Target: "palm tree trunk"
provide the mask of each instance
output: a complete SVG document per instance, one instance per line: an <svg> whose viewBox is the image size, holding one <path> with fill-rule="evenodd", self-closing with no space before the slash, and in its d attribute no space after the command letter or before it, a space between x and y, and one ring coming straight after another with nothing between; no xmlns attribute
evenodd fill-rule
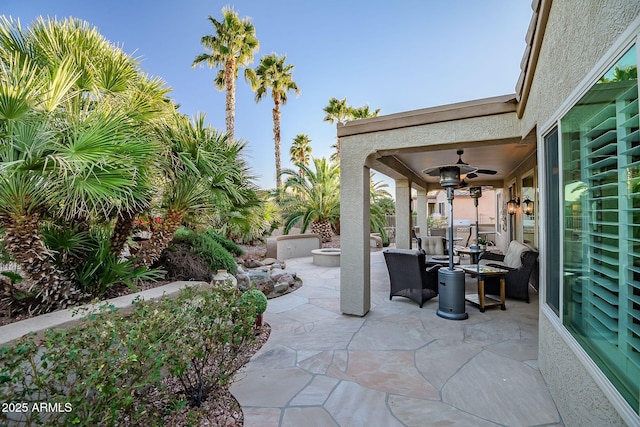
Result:
<svg viewBox="0 0 640 427"><path fill-rule="evenodd" d="M153 231L151 238L140 247L135 254L136 259L135 264L137 267L144 266L150 267L154 262L160 258L162 252L169 244L178 228L181 226L184 213L180 211L169 209L157 230Z"/></svg>
<svg viewBox="0 0 640 427"><path fill-rule="evenodd" d="M39 214L25 215L18 218L10 218L5 224L5 230L6 248L9 253L20 265L22 272L34 282L30 289L36 292L34 296L35 305L28 308L31 313L43 313L74 305L80 302L83 296L70 280L52 264L47 250L40 236Z"/></svg>
<svg viewBox="0 0 640 427"><path fill-rule="evenodd" d="M235 74L236 66L234 58L229 58L225 65L224 76L226 88L226 129L230 142L234 142L235 120L235 105L236 101L235 88Z"/></svg>
<svg viewBox="0 0 640 427"><path fill-rule="evenodd" d="M274 135L275 152L276 174L276 185L278 189L282 187L281 176L281 158L280 153L281 149L280 144L280 121L279 100L275 99L275 107L272 111L274 125L273 129Z"/></svg>
<svg viewBox="0 0 640 427"><path fill-rule="evenodd" d="M333 236L331 224L329 220L324 219L322 220L314 221L311 225L311 229L312 233L320 235L323 243L330 242Z"/></svg>
<svg viewBox="0 0 640 427"><path fill-rule="evenodd" d="M134 229L136 213L126 210L120 210L110 241L110 252L117 256L121 253L128 239L131 235Z"/></svg>

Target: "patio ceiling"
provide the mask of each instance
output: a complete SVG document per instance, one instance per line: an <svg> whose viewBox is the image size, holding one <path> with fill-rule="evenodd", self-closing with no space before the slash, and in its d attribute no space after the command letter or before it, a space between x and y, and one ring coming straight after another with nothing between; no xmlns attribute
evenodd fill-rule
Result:
<svg viewBox="0 0 640 427"><path fill-rule="evenodd" d="M461 160L471 165L483 169L488 169L498 171L495 175L480 174L477 178L466 180L472 184L493 185L501 185L505 178L532 154L536 151L535 138L531 143L527 139L516 142L503 142L486 145L475 144L471 147L462 145L435 150L431 147L422 151L411 150L404 152L400 151L392 153L379 152L377 158L371 165L372 168L394 179L408 178L421 187L425 183L431 188L435 186L439 187L439 178L428 176L422 173L424 169L436 166L456 163L458 159L456 151L461 148L465 150Z"/></svg>

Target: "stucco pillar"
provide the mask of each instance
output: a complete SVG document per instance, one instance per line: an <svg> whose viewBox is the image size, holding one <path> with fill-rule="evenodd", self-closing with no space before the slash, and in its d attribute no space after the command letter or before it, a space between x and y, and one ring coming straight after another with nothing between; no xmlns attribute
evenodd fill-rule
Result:
<svg viewBox="0 0 640 427"><path fill-rule="evenodd" d="M396 208L396 247L400 249L411 249L411 215L410 210L411 188L411 181L404 179L395 180Z"/></svg>
<svg viewBox="0 0 640 427"><path fill-rule="evenodd" d="M356 155L350 156L344 150L341 154L341 204L340 208L341 222L341 262L340 285L340 308L342 313L363 316L369 311L371 305L370 284L370 169L357 161Z"/></svg>
<svg viewBox="0 0 640 427"><path fill-rule="evenodd" d="M417 191L417 198L416 202L417 206L417 221L416 225L420 228L420 232L421 236L427 236L428 230L427 218L428 202L427 193L426 189L419 188Z"/></svg>

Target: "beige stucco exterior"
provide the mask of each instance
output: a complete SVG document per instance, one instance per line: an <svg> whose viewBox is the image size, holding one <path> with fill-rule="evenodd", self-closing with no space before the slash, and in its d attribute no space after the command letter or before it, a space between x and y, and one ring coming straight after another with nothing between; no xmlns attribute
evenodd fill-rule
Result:
<svg viewBox="0 0 640 427"><path fill-rule="evenodd" d="M590 86L589 77L597 67L605 67L622 47L621 38L640 33L640 2L636 0L533 0L534 19L528 35L529 46L523 60L523 74L517 84L517 94L404 113L355 122L337 128L342 143L341 164L341 220L342 230L341 311L346 314L364 316L371 309L369 265L369 168L374 168L396 179L397 227L401 248L409 244L410 215L408 205L411 187L418 189L419 203L426 202L425 191L439 187L426 182L423 175L385 156L399 152L428 152L437 148L536 141L538 154L543 148L543 132L561 116L581 90ZM564 329L556 315L544 305L544 283L540 282L539 364L566 425L640 425L640 418L617 393ZM508 172L500 183L504 192L513 184L518 194L523 176L533 170L535 186L541 188L540 168L535 153ZM539 234L545 234L544 218L539 218ZM522 239L521 229L516 229L515 239ZM539 193L539 203L544 206L544 194ZM541 246L540 250L543 261L545 247ZM544 279L544 266L539 279Z"/></svg>

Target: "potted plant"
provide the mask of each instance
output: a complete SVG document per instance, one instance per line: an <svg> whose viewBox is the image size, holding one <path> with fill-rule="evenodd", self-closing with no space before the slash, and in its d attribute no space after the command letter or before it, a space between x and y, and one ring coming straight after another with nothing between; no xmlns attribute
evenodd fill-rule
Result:
<svg viewBox="0 0 640 427"><path fill-rule="evenodd" d="M479 248L484 250L487 244L487 238L484 236L479 236L478 238L478 242Z"/></svg>
<svg viewBox="0 0 640 427"><path fill-rule="evenodd" d="M240 298L241 303L245 304L249 304L254 307L256 319L255 323L256 329L262 327L262 318L263 314L266 310L268 301L264 293L257 289L253 288L249 289L242 294Z"/></svg>

